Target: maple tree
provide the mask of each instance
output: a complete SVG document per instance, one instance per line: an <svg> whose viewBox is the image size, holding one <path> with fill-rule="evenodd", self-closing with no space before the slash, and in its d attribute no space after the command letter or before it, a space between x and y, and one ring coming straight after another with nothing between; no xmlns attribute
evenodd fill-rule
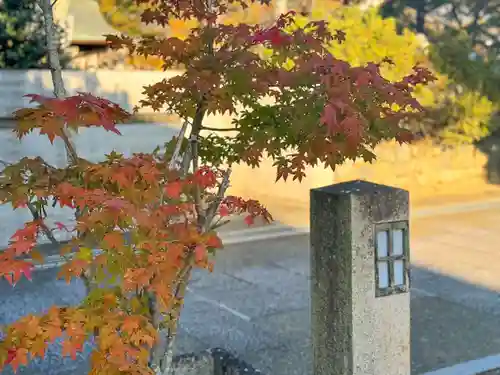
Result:
<svg viewBox="0 0 500 375"><path fill-rule="evenodd" d="M265 156L274 159L278 179L304 179L306 166L322 164L333 169L348 159L373 160L373 146L384 140L411 141L411 133L401 126L401 120L418 115L423 110L412 94L415 85L434 79L427 70L416 66L412 73L394 82L383 79L377 64L354 67L330 54L327 47L334 41L341 43L345 35L339 30L332 32L325 21L312 21L298 26L294 12L282 15L271 26L218 23L231 6L248 7L247 1L136 0L135 5L142 10L141 22L164 26L173 19L194 19L198 23L185 38L170 36L107 36L113 48L128 48L132 54L161 57L164 69L184 66L182 74L145 87L141 105L175 114L185 120L178 136L149 153L138 153L127 157L111 150L100 163L80 158L68 133L81 127L97 126L119 135L118 124L131 115L116 104L88 93L66 96L56 54L50 53L56 97L28 95L37 106L16 111L18 138L36 130L51 140L61 138L65 143L68 155L67 167L54 167L41 158L24 158L5 167L0 177L0 200L16 208L28 207L34 218L12 236L10 244L0 255L0 274L14 285L23 275L30 279L34 261L43 261L36 247L41 235L57 244L56 231L72 233L71 241L61 245L61 254L68 260L60 269L60 276L68 281L75 277L83 279L89 294L79 306L53 308L45 314L26 316L4 328L0 350L0 365L16 368L35 356L43 356L50 341L63 337L63 353L74 357L88 338L94 338L96 345L91 357L91 374L168 374L171 369L172 346L187 284L194 266L212 270L213 257L223 245L216 231L232 214L244 214L249 225L258 217L270 222L273 218L259 202L227 195L232 165L239 163L257 166ZM48 226L46 209L51 204L75 210L75 225L57 223L53 229ZM206 115L230 113L234 117L231 128L213 128L206 125ZM45 0L46 20L51 21L50 1ZM232 130L236 136L223 137L220 132Z"/></svg>

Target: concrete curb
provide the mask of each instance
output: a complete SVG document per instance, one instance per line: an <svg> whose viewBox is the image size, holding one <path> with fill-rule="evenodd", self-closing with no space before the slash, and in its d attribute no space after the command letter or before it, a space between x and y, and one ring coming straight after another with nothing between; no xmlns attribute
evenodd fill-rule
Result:
<svg viewBox="0 0 500 375"><path fill-rule="evenodd" d="M272 224L261 227L237 230L218 233L224 245L231 245L250 242L279 238L291 236L310 232L308 228L296 228L279 224ZM52 255L45 257L43 264L36 264L34 267L35 270L44 270L59 267L65 263L65 259L58 255ZM95 249L94 256L98 255L101 252Z"/></svg>
<svg viewBox="0 0 500 375"><path fill-rule="evenodd" d="M228 231L224 236L221 233L221 237L227 238L229 244L233 244L276 238L309 233L310 227L295 227L283 224L277 223L261 227L244 229L232 231ZM479 211L498 207L500 210L500 197L495 199L459 204L454 204L439 206L424 207L412 210L411 214L411 218L418 219L429 217Z"/></svg>
<svg viewBox="0 0 500 375"><path fill-rule="evenodd" d="M424 218L426 217L461 213L479 211L494 208L500 208L500 198L494 198L494 199L465 203L458 204L454 204L432 207L423 207L419 209L415 209L413 213L411 213L411 217L416 218Z"/></svg>
<svg viewBox="0 0 500 375"><path fill-rule="evenodd" d="M500 368L500 354L498 354L457 364L452 366L428 372L420 375L481 375L482 373Z"/></svg>

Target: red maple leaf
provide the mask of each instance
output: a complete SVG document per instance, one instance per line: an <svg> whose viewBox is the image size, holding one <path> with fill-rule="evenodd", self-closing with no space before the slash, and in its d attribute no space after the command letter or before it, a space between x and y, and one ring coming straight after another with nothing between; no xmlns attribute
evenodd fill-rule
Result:
<svg viewBox="0 0 500 375"><path fill-rule="evenodd" d="M69 232L69 231L65 224L64 224L60 222L55 222L55 224L59 230L64 230L68 232Z"/></svg>
<svg viewBox="0 0 500 375"><path fill-rule="evenodd" d="M337 114L337 113L336 109L334 105L330 103L324 107L320 120L321 124L327 126L328 131L331 135L332 134L336 133L338 125Z"/></svg>
<svg viewBox="0 0 500 375"><path fill-rule="evenodd" d="M9 249L13 249L16 255L17 256L29 253L37 243L33 240L28 240L22 239L24 240L19 240L11 242L10 246L9 244Z"/></svg>
<svg viewBox="0 0 500 375"><path fill-rule="evenodd" d="M33 264L30 263L25 261L21 261L23 262L19 262L18 268L14 269L13 272L13 285L16 285L23 275L30 281L32 281L32 274Z"/></svg>
<svg viewBox="0 0 500 375"><path fill-rule="evenodd" d="M230 214L230 212L227 206L225 205L221 205L219 209L219 216L223 217L231 215Z"/></svg>
<svg viewBox="0 0 500 375"><path fill-rule="evenodd" d="M23 228L16 230L16 232L11 236L11 240L16 241L16 240L20 240L26 238L34 238L36 235L38 231L39 224L36 222L27 222L29 223L25 223L25 225Z"/></svg>
<svg viewBox="0 0 500 375"><path fill-rule="evenodd" d="M32 272L33 266L30 262L19 260L14 260L7 263L7 265L2 264L2 267L8 267L8 270L2 270L2 273L0 273L7 281L10 285L15 286L20 279L23 275L30 281L32 281Z"/></svg>
<svg viewBox="0 0 500 375"><path fill-rule="evenodd" d="M182 191L182 185L181 181L175 181L167 184L164 189L165 192L168 197L174 199L179 199L181 195Z"/></svg>
<svg viewBox="0 0 500 375"><path fill-rule="evenodd" d="M216 185L217 181L216 176L213 170L212 170L208 167L205 166L200 168L194 173L193 178L193 182L199 185L200 187L205 188L212 187Z"/></svg>
<svg viewBox="0 0 500 375"><path fill-rule="evenodd" d="M222 242L220 238L214 233L212 233L208 235L209 236L205 239L204 243L205 241L206 246L213 248L222 248Z"/></svg>
<svg viewBox="0 0 500 375"><path fill-rule="evenodd" d="M10 364L16 357L17 353L17 349L13 348L9 349L8 348L7 357L7 358L5 362L5 365Z"/></svg>
<svg viewBox="0 0 500 375"><path fill-rule="evenodd" d="M55 99L53 98L45 97L45 96L37 94L27 94L23 96L29 98L30 98L30 103L37 102L41 104L45 104L49 103Z"/></svg>
<svg viewBox="0 0 500 375"><path fill-rule="evenodd" d="M288 43L290 40L290 36L285 33L276 27L271 27L271 28L257 32L252 39L252 43L257 44L262 44L266 42L270 42L273 46L279 46Z"/></svg>
<svg viewBox="0 0 500 375"><path fill-rule="evenodd" d="M244 220L247 225L250 226L254 224L254 217L253 215L250 215L246 216Z"/></svg>
<svg viewBox="0 0 500 375"><path fill-rule="evenodd" d="M207 250L206 246L200 244L194 249L195 261L198 263L203 262L206 258L207 254Z"/></svg>

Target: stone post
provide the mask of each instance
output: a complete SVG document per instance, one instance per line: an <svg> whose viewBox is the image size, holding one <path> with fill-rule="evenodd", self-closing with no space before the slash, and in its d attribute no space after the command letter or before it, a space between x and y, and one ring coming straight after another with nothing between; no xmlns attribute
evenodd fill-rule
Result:
<svg viewBox="0 0 500 375"><path fill-rule="evenodd" d="M411 366L410 355L409 240L408 224L409 214L409 193L404 190L362 181L352 181L311 190L310 237L311 245L312 309L313 375L409 375Z"/></svg>

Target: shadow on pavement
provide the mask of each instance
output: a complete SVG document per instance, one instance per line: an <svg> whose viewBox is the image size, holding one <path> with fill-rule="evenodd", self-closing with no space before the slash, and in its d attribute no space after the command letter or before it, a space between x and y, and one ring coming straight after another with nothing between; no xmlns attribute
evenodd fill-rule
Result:
<svg viewBox="0 0 500 375"><path fill-rule="evenodd" d="M177 349L178 353L195 352L211 347L221 347L230 351L268 375L312 375L312 357L310 335L309 264L308 235L228 246L220 256L220 261L213 274L196 272L185 306ZM412 270L412 374L417 374L500 352L500 300L498 292L470 284L415 265ZM84 296L84 288L78 281L69 284L55 279L56 269L36 272L33 283L23 280L14 289L2 280L0 284L0 293L3 302L0 306L0 325L11 323L23 315L45 311L52 305L70 305L78 303ZM44 360L39 360L20 370L18 374L43 375L84 375L83 367L90 348L75 362L61 356L60 345L53 345ZM11 370L4 370L1 375L12 375Z"/></svg>
<svg viewBox="0 0 500 375"><path fill-rule="evenodd" d="M412 282L413 289L411 305L412 351L412 374L417 374L500 353L500 303L499 292L465 282L456 278L434 272L424 268L413 267Z"/></svg>

